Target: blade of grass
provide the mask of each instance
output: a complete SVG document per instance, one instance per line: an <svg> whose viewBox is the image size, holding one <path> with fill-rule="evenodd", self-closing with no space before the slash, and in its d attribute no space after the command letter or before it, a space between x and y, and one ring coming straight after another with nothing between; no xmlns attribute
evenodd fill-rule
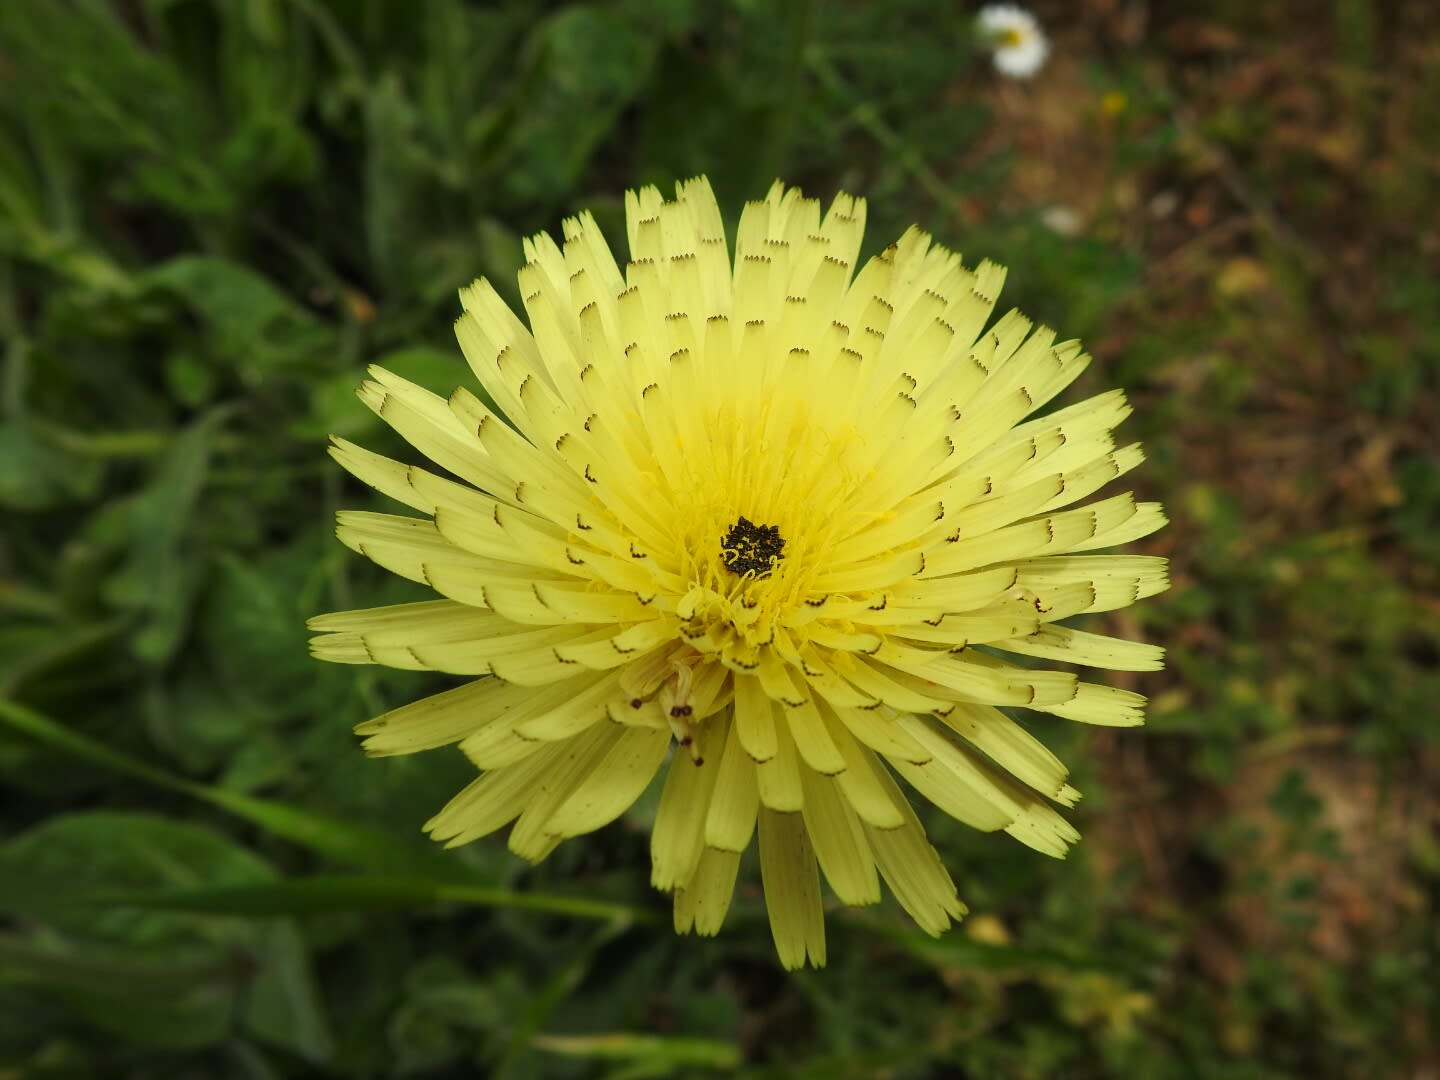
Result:
<svg viewBox="0 0 1440 1080"><path fill-rule="evenodd" d="M503 887L445 882L412 877L317 875L284 881L178 890L109 892L71 899L71 903L258 917L314 915L364 911L406 910L426 905L451 903L520 910L578 918L629 923L661 921L654 912L624 904L561 895L517 891Z"/></svg>
<svg viewBox="0 0 1440 1080"><path fill-rule="evenodd" d="M114 750L16 702L0 699L0 721L20 732L91 763L166 790L189 796L241 819L262 830L341 863L376 872L422 871L450 878L469 876L459 862L426 845L407 841L381 829L349 822L275 801L229 791L187 779Z"/></svg>
<svg viewBox="0 0 1440 1080"><path fill-rule="evenodd" d="M619 1061L647 1059L647 1063L671 1070L684 1066L733 1069L741 1063L739 1049L733 1044L705 1038L676 1036L672 1037L622 1032L568 1036L540 1034L531 1038L530 1045L537 1049L567 1057ZM672 1070L653 1075L674 1075Z"/></svg>

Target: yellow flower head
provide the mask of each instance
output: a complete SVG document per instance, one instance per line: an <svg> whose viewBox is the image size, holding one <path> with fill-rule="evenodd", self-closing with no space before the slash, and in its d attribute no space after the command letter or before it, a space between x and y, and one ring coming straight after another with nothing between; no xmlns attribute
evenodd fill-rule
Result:
<svg viewBox="0 0 1440 1080"><path fill-rule="evenodd" d="M965 911L900 782L958 819L1059 857L1078 836L1051 806L1077 800L1063 764L1000 707L1023 707L1097 725L1138 725L1144 698L1006 655L1129 670L1159 668L1161 649L1058 625L1069 616L1121 607L1167 587L1161 558L1079 554L1135 540L1165 523L1160 507L1123 494L1075 505L1143 460L1137 445L1117 448L1111 433L1130 411L1118 390L1028 420L1078 375L1090 358L1013 310L985 330L1006 271L987 261L972 269L916 228L857 271L866 204L841 194L828 210L779 184L743 210L732 261L723 222L707 181L681 182L672 202L651 187L626 196L630 261L622 270L588 213L564 222L565 243L535 236L519 277L528 328L483 280L463 291L457 336L485 396L459 388L446 400L377 367L360 397L444 474L391 461L338 438L332 454L351 473L420 516L342 512L339 539L379 565L432 588L443 599L313 618L319 658L477 676L473 681L361 724L369 753L390 756L457 743L482 773L426 825L432 836L453 846L511 825L509 848L530 861L617 818L665 770L651 842L654 886L673 893L676 930L715 934L725 918L743 855L758 827L760 869L776 947L787 968L826 959L819 870L843 904L878 903L881 877L920 926L937 935Z"/></svg>

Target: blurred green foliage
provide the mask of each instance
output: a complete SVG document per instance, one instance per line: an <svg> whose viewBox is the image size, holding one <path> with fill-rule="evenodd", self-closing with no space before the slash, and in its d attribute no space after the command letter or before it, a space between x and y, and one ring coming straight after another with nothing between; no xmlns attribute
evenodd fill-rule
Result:
<svg viewBox="0 0 1440 1080"><path fill-rule="evenodd" d="M1341 0L1314 42L1327 67L1283 46L1305 5L1176 4L1142 42L1105 20L1112 5L1050 6L1057 58L1032 88L996 87L960 6L692 0L468 4L457 0L6 0L0 37L0 784L0 1077L668 1076L1382 1076L1434 1065L1436 840L1440 475L1433 429L1440 363L1434 224L1422 227L1437 145L1435 99L1434 26ZM458 753L370 762L354 746L352 724L436 685L411 673L320 666L306 656L304 617L320 610L413 598L415 591L348 556L329 531L336 508L365 504L322 451L332 431L402 453L351 393L370 361L443 391L469 378L449 333L457 287L485 274L511 296L522 236L589 206L618 240L624 188L706 172L731 212L779 174L825 198L842 187L871 198L871 251L916 219L968 254L1010 264L1012 301L1095 347L1090 387L1126 385L1153 459L1139 479L1177 518L1156 549L1175 558L1177 590L1130 617L1171 649L1171 669L1138 684L1157 698L1148 735L1035 724L1076 769L1087 841L1063 864L937 818L933 834L975 916L941 942L914 933L891 906L832 916L829 970L780 975L755 887L744 888L719 940L674 939L665 901L649 891L645 801L625 821L531 869L490 843L432 851L418 827L468 776ZM1045 163L1060 198L1103 158L1102 193L1081 234L1045 227L1028 170ZM1035 145L1024 124L1057 96L1079 125L1079 146ZM1044 95L1068 64L1081 95Z"/></svg>

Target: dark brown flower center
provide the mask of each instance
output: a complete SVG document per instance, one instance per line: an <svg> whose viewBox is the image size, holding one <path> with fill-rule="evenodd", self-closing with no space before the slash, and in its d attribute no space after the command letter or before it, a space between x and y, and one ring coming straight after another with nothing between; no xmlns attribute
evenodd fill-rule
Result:
<svg viewBox="0 0 1440 1080"><path fill-rule="evenodd" d="M771 572L782 555L785 543L776 525L757 525L741 515L721 540L721 558L727 569L738 575L753 573L758 577L766 576Z"/></svg>

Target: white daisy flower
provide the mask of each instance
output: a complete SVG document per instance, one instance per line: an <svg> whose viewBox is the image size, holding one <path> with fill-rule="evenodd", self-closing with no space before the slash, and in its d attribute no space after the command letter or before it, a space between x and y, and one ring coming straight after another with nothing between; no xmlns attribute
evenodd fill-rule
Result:
<svg viewBox="0 0 1440 1080"><path fill-rule="evenodd" d="M988 5L980 11L977 20L978 33L983 45L993 51L994 65L1000 73L1013 78L1028 78L1038 71L1049 55L1049 44L1034 16L1019 6L1011 4Z"/></svg>

